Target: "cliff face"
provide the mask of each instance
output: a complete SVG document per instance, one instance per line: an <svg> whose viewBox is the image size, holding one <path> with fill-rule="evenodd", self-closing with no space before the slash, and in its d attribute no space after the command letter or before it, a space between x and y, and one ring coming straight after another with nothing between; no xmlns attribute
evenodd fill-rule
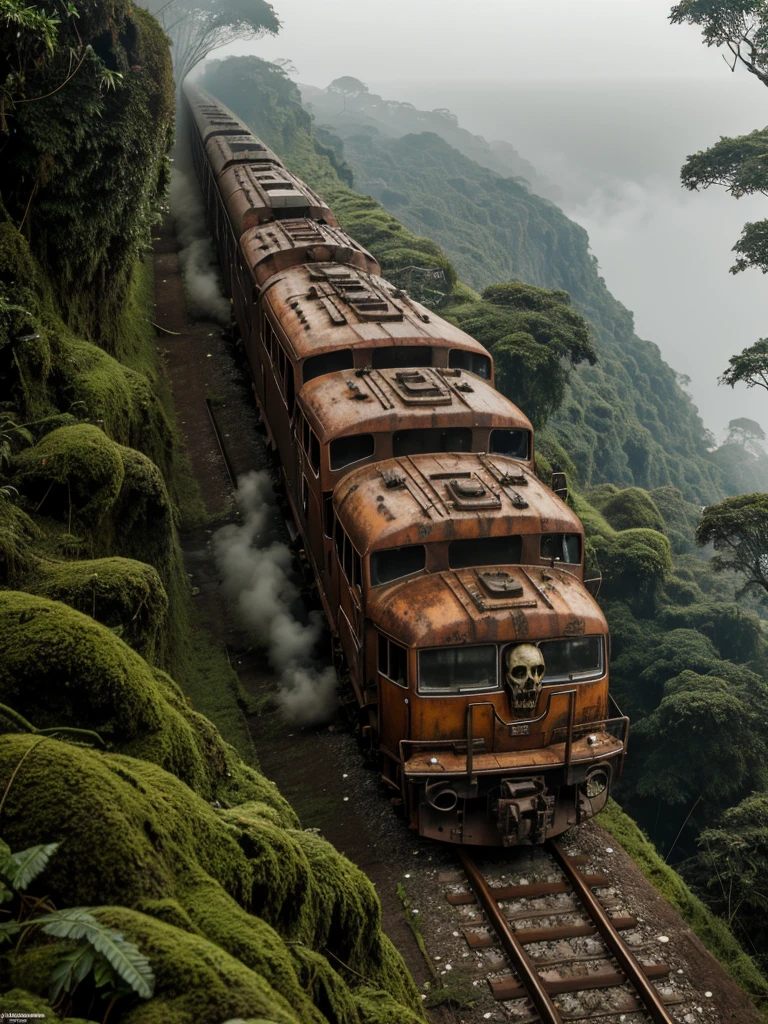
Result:
<svg viewBox="0 0 768 1024"><path fill-rule="evenodd" d="M233 675L223 652L210 648L193 618L176 529L196 511L153 328L151 230L164 199L173 126L174 90L167 39L151 16L123 1L82 0L73 16L58 25L49 56L34 64L12 103L5 94L0 177L0 795L0 900L11 913L25 915L20 896L6 885L8 855L43 844L60 844L27 894L48 898L60 909L86 905L101 923L137 945L154 976L154 995L141 999L102 968L97 980L85 967L59 1008L73 1019L108 1015L115 1024L182 1024L256 1017L282 1024L388 1024L423 1021L419 998L399 956L381 931L379 902L370 881L323 839L302 829L294 811L261 772L245 728L231 729ZM72 961L72 942L46 941L38 930L17 947L5 944L0 965L0 1011L53 1013L47 1002L51 972ZM213 686L230 745L214 724L195 711L184 692Z"/></svg>

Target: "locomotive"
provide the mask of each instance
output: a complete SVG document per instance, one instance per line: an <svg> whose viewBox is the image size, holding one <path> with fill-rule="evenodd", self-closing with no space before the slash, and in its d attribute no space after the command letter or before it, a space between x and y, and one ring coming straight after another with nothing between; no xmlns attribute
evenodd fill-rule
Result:
<svg viewBox="0 0 768 1024"><path fill-rule="evenodd" d="M252 387L270 443L281 465L288 502L327 617L339 663L344 666L359 708L362 735L378 757L382 779L418 833L449 843L496 846L540 843L602 810L624 763L629 725L608 692L609 637L607 623L584 578L584 534L561 478L549 489L535 475L534 431L526 416L494 388L493 357L477 341L384 279L375 257L343 231L325 202L282 164L237 116L198 86L183 84L194 161L236 326L252 372Z"/></svg>

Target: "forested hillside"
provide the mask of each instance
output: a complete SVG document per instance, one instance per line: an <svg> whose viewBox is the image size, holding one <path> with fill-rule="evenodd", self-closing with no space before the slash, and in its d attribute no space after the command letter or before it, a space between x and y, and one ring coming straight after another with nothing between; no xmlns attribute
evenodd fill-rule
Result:
<svg viewBox="0 0 768 1024"><path fill-rule="evenodd" d="M663 361L657 346L636 336L632 314L610 294L600 274L585 231L549 200L541 198L537 178L513 150L506 163L499 159L499 149L461 129L448 111L425 112L372 95L353 79L342 79L326 90L303 87L303 95L319 125L328 125L343 141L343 156L353 170L356 189L374 197L410 229L438 241L453 263L461 279L477 289L512 278L550 289L564 289L592 325L599 359L595 366L581 365L570 377L569 394L548 426L568 451L583 484L606 482L650 488L673 484L698 503L714 500L720 494L768 487L768 462L734 446L711 455L712 441L674 371Z"/></svg>
<svg viewBox="0 0 768 1024"><path fill-rule="evenodd" d="M515 217L525 208L541 215L541 233L525 232L526 217L509 236L520 266L545 268L547 238L551 243L552 259L568 272L564 241L571 240L573 260L613 327L606 340L596 328L592 335L566 292L500 278L479 295L464 284L450 255L429 238L416 235L371 198L349 186L358 180L345 158L357 143L315 129L296 88L280 69L250 57L209 64L203 84L228 104L300 174L321 190L346 229L373 251L387 275L416 290L494 351L499 387L522 405L538 427L553 422L563 445L546 429L537 429L538 469L546 480L552 460L569 468L581 445L593 445L592 460L618 458L618 424L633 424L631 437L675 439L675 455L661 457L661 444L653 439L651 465L665 467L639 488L627 470L588 475L573 472L570 501L586 526L589 564L603 573L601 600L612 631L612 691L634 723L630 759L618 797L671 862L680 866L717 910L724 911L716 878L728 869L729 843L740 843L752 807L762 808L767 791L765 717L768 712L767 648L758 596L736 601L744 580L737 574L713 572L709 554L695 544L703 494L716 497L724 481L706 448L706 436L692 406L654 346L633 336L631 315L608 295L588 254L585 234L550 204L472 164L434 135L389 141L380 154L387 175L414 174L412 160L400 171L392 154L415 148L424 198L430 193L439 212L446 166L515 199ZM762 966L768 965L768 939L756 901L748 896L755 877L768 863L768 826L762 824L765 852L741 875L739 913L727 915L749 939ZM749 990L765 999L768 986L741 957L733 969ZM577 413L565 414L581 393L594 418L582 426ZM404 266L442 271L441 284L431 275L402 277ZM490 228L485 209L469 233L478 241ZM480 266L474 281L485 283L488 270ZM575 293L579 275L569 277Z"/></svg>

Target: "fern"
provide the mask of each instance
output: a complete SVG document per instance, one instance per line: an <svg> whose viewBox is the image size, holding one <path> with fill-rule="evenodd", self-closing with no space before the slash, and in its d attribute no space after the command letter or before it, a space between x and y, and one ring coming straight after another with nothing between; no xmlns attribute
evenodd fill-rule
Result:
<svg viewBox="0 0 768 1024"><path fill-rule="evenodd" d="M44 933L59 938L71 940L85 940L110 965L116 976L128 985L130 989L144 999L152 998L155 978L148 960L133 943L126 940L122 934L105 926L94 917L89 908L72 908L54 912L27 922L32 925L39 925ZM52 988L55 982L58 992L71 990L78 980L78 975L83 966L83 958L67 956L65 965L58 964L51 978ZM96 961L92 956L91 962L83 977L93 968Z"/></svg>
<svg viewBox="0 0 768 1024"><path fill-rule="evenodd" d="M12 854L9 861L2 865L2 870L15 890L24 890L46 867L52 855L59 847L60 843L34 846L18 853ZM9 873L9 868L12 864L12 873Z"/></svg>

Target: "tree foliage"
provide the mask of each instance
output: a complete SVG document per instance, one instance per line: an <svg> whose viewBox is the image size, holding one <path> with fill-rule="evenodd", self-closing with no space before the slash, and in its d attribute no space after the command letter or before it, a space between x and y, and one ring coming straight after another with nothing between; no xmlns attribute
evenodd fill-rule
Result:
<svg viewBox="0 0 768 1024"><path fill-rule="evenodd" d="M758 78L763 84L768 85L768 11L764 0L684 0L673 7L670 18L673 24L689 24L701 26L706 46L725 49L730 56L729 61L733 69L739 65Z"/></svg>
<svg viewBox="0 0 768 1024"><path fill-rule="evenodd" d="M266 34L277 34L280 24L271 4L263 0L147 0L146 7L158 17L172 41L172 51L177 82L181 82L187 74L211 52L236 40L255 40Z"/></svg>
<svg viewBox="0 0 768 1024"><path fill-rule="evenodd" d="M718 553L712 561L712 567L717 571L734 570L744 579L744 590L759 588L768 593L768 494L759 493L728 498L718 505L706 507L696 535L698 544L705 545L711 542Z"/></svg>

